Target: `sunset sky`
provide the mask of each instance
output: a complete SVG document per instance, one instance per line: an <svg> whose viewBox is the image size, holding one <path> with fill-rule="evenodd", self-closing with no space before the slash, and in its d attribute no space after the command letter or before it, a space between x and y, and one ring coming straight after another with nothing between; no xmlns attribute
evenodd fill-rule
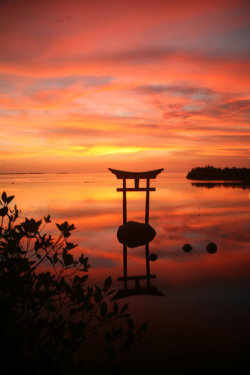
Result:
<svg viewBox="0 0 250 375"><path fill-rule="evenodd" d="M108 167L136 170L144 170L162 167L169 171L186 171L197 165L233 166L250 167L250 94L249 90L250 54L250 0L175 0L77 0L42 0L30 1L0 0L0 172L63 172L105 172Z"/></svg>

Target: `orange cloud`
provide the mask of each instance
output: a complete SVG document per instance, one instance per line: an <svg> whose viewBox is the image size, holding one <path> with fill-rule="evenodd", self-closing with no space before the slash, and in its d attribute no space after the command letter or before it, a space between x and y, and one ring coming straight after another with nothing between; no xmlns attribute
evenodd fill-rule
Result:
<svg viewBox="0 0 250 375"><path fill-rule="evenodd" d="M64 1L55 1L51 4L45 0L33 2L0 2L0 21L2 26L0 33L1 52L0 61L0 91L1 159L6 160L4 170L16 168L21 170L27 166L48 170L64 168L79 169L83 159L88 161L88 167L100 169L115 158L115 163L133 165L135 159L143 166L160 162L174 168L186 167L200 161L213 160L216 164L233 163L247 166L249 126L249 47L247 42L249 33L249 4L243 0L225 0L202 2L197 0L157 1L121 1L105 0L100 2Z"/></svg>

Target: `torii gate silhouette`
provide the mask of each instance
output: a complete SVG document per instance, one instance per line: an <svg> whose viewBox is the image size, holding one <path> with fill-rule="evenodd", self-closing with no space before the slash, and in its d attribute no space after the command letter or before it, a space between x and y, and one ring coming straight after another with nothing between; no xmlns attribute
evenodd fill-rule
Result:
<svg viewBox="0 0 250 375"><path fill-rule="evenodd" d="M154 229L149 224L149 197L150 191L155 191L155 187L150 187L150 179L156 179L157 175L163 171L163 168L144 172L131 172L118 170L109 168L109 169L117 178L123 180L123 188L117 188L117 192L123 192L123 225L118 230L117 235L118 239L123 245L123 277L118 277L118 281L123 281L124 288L118 292L116 296L113 299L139 294L145 294L164 295L155 288L157 287L151 287L150 282L151 278L156 278L156 275L150 273L150 259L155 260L158 258L153 254L149 255L149 243L154 237L156 233ZM127 221L127 192L146 192L145 215L145 222L143 223ZM128 276L127 273L127 248L141 246L145 244L146 275ZM135 280L135 289L128 289L127 284L128 280ZM140 281L141 279L146 279L147 284L147 288L140 288ZM128 178L134 180L134 187L127 187L127 183ZM140 180L142 179L146 180L146 187L140 187Z"/></svg>

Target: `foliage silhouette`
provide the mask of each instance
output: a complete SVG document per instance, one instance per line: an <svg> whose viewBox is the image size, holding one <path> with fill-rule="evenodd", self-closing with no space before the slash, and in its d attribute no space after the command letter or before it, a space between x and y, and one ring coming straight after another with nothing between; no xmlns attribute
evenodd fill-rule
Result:
<svg viewBox="0 0 250 375"><path fill-rule="evenodd" d="M204 167L197 167L188 172L187 176L187 179L196 180L231 180L246 181L250 181L250 169L246 168L234 168L236 167L230 168L217 168L208 165Z"/></svg>
<svg viewBox="0 0 250 375"><path fill-rule="evenodd" d="M112 359L124 350L128 350L136 340L143 341L142 335L148 325L144 323L137 331L128 311L128 303L120 308L116 302L112 303L108 300L113 293L111 276L105 279L103 286L87 286L89 262L87 257L82 254L77 259L71 251L78 245L69 240L71 233L76 227L66 221L61 224L56 224L59 231L58 237L54 238L49 234L43 233L45 226L51 223L50 215L40 220L31 219L19 220L19 212L16 206L8 206L14 198L3 191L0 202L0 318L2 367L6 365L9 370L16 370L36 374L61 374L98 373L99 369L104 373L103 366L104 361L108 372L112 365ZM98 353L88 353L88 340L91 335L98 340L102 334L105 338L107 356L102 358Z"/></svg>

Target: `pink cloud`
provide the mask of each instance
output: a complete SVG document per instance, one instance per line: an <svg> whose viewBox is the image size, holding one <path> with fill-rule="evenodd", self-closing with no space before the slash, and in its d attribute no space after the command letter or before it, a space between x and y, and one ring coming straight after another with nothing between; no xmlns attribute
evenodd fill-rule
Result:
<svg viewBox="0 0 250 375"><path fill-rule="evenodd" d="M56 1L50 2L46 1L4 2L0 3L0 41L1 45L0 68L0 119L4 142L2 148L3 158L19 156L32 163L43 156L55 157L55 165L61 161L56 161L56 156L65 152L65 158L69 149L79 151L82 147L124 148L129 146L137 151L135 157L146 164L152 158L165 161L176 159L176 167L185 154L189 158L215 157L220 161L224 154L233 158L236 154L243 161L248 151L247 143L249 114L249 50L246 42L249 22L249 4L242 0L224 0L205 2L197 1L131 1ZM80 165L82 155L75 152L70 161ZM124 162L121 155L117 162ZM132 157L127 161L133 164Z"/></svg>

